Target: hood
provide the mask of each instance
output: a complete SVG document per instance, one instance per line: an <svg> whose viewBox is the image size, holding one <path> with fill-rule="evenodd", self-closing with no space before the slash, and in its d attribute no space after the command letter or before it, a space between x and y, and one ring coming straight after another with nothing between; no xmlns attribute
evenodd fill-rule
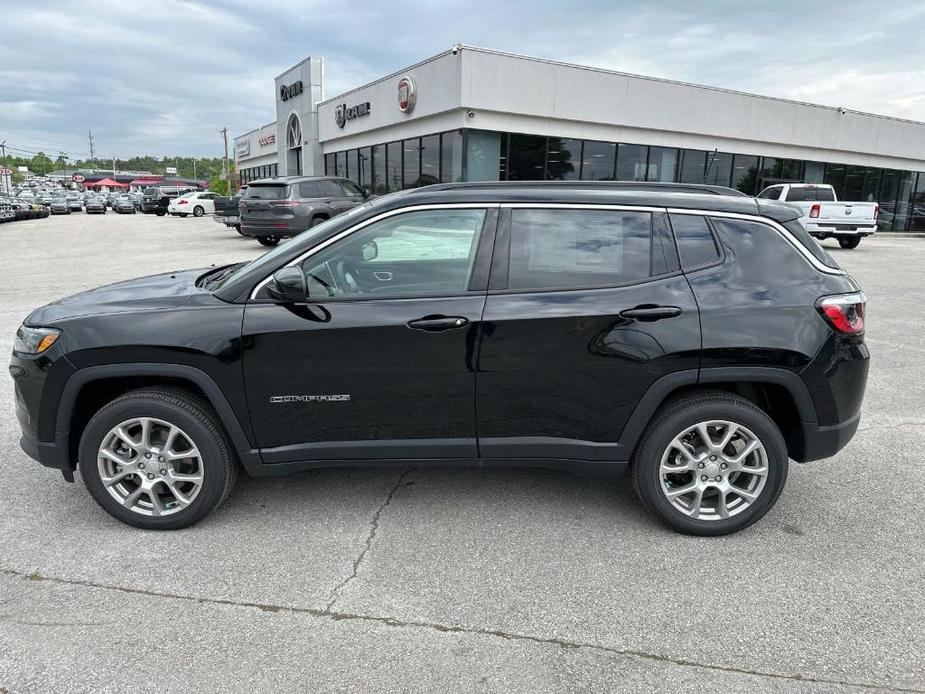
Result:
<svg viewBox="0 0 925 694"><path fill-rule="evenodd" d="M53 326L60 321L84 316L174 308L188 304L202 297L212 297L211 293L195 285L196 279L211 268L177 271L124 281L89 290L60 299L33 311L25 321L30 326Z"/></svg>

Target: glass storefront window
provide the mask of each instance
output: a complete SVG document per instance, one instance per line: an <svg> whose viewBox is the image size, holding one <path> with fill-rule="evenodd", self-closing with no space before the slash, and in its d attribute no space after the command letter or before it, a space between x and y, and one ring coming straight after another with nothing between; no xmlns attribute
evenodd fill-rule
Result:
<svg viewBox="0 0 925 694"><path fill-rule="evenodd" d="M850 165L846 167L844 183L844 199L848 201L860 201L863 196L865 173L865 167Z"/></svg>
<svg viewBox="0 0 925 694"><path fill-rule="evenodd" d="M335 175L339 176L346 177L347 173L346 156L346 151L342 151L335 154Z"/></svg>
<svg viewBox="0 0 925 694"><path fill-rule="evenodd" d="M466 139L467 168L466 181L492 181L505 180L504 174L506 173L502 145L506 139L502 133L473 130L467 132Z"/></svg>
<svg viewBox="0 0 925 694"><path fill-rule="evenodd" d="M368 190L372 190L371 183L371 177L372 161L371 148L367 147L358 149L357 176L357 183L362 187Z"/></svg>
<svg viewBox="0 0 925 694"><path fill-rule="evenodd" d="M387 144L387 167L385 185L386 183L388 191L396 191L402 189L402 142L392 142Z"/></svg>
<svg viewBox="0 0 925 694"><path fill-rule="evenodd" d="M900 172L899 183L897 194L896 209L894 217L892 230L897 231L906 230L910 223L911 207L915 184L915 174L912 172L904 171Z"/></svg>
<svg viewBox="0 0 925 694"><path fill-rule="evenodd" d="M372 170L371 191L373 194L380 195L388 192L388 188L386 172L386 154L384 145L376 145L371 148L372 160Z"/></svg>
<svg viewBox="0 0 925 694"><path fill-rule="evenodd" d="M420 141L418 138L403 140L403 181L402 188L411 188L420 186Z"/></svg>
<svg viewBox="0 0 925 694"><path fill-rule="evenodd" d="M421 138L420 152L421 162L421 172L419 185L424 186L440 182L440 135L433 135Z"/></svg>
<svg viewBox="0 0 925 694"><path fill-rule="evenodd" d="M678 172L678 181L682 183L700 184L704 181L704 177L706 166L707 152L698 150L682 150L681 155L681 160Z"/></svg>
<svg viewBox="0 0 925 694"><path fill-rule="evenodd" d="M542 136L515 134L510 134L509 141L508 180L544 180L545 174L546 138Z"/></svg>
<svg viewBox="0 0 925 694"><path fill-rule="evenodd" d="M909 229L912 231L925 231L925 172L919 172L917 175L917 180L912 200Z"/></svg>
<svg viewBox="0 0 925 694"><path fill-rule="evenodd" d="M674 148L656 147L649 147L648 172L645 180L659 182L675 182L675 178L678 161L678 149Z"/></svg>
<svg viewBox="0 0 925 694"><path fill-rule="evenodd" d="M648 147L643 145L619 144L618 148L616 164L616 180L625 181L644 181L646 177L646 169L648 154Z"/></svg>
<svg viewBox="0 0 925 694"><path fill-rule="evenodd" d="M749 155L737 155L734 156L732 173L731 186L732 187L748 195L754 195L758 193L757 187L758 183L758 157Z"/></svg>
<svg viewBox="0 0 925 694"><path fill-rule="evenodd" d="M704 182L708 184L730 187L733 167L733 155L728 153L712 152L708 152L706 162L706 170Z"/></svg>
<svg viewBox="0 0 925 694"><path fill-rule="evenodd" d="M828 163L826 167L824 184L833 185L837 198L844 198L844 186L847 166L843 164L836 164Z"/></svg>
<svg viewBox="0 0 925 694"><path fill-rule="evenodd" d="M581 180L615 180L615 164L617 147L615 143L595 141L584 141L582 153Z"/></svg>
<svg viewBox="0 0 925 694"><path fill-rule="evenodd" d="M868 167L865 172L863 189L859 200L869 202L878 202L879 198L881 182L882 182L882 170L878 168Z"/></svg>
<svg viewBox="0 0 925 694"><path fill-rule="evenodd" d="M582 140L553 137L549 137L547 144L546 169L546 179L551 180L578 180L580 177Z"/></svg>
<svg viewBox="0 0 925 694"><path fill-rule="evenodd" d="M807 183L824 183L825 169L826 165L820 162L805 161L805 170L803 180Z"/></svg>
<svg viewBox="0 0 925 694"><path fill-rule="evenodd" d="M463 139L460 131L454 131L443 133L441 137L441 182L458 182L463 180L462 169L462 149Z"/></svg>

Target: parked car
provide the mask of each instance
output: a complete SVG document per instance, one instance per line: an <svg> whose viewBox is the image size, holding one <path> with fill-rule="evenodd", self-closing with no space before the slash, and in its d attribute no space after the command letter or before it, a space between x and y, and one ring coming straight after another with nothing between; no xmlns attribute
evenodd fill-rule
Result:
<svg viewBox="0 0 925 694"><path fill-rule="evenodd" d="M141 206L142 212L162 216L167 214L168 207L170 200L188 192L192 192L199 189L193 186L163 186L152 186L144 189L143 193Z"/></svg>
<svg viewBox="0 0 925 694"><path fill-rule="evenodd" d="M831 185L817 184L779 184L767 188L759 194L759 198L787 202L798 206L803 212L800 222L812 236L821 240L828 238L835 238L842 248L853 249L859 245L863 237L874 234L877 228L877 219L880 211L879 204L875 202L839 202L834 189Z"/></svg>
<svg viewBox="0 0 925 694"><path fill-rule="evenodd" d="M78 212L83 211L83 200L81 196L74 194L69 195L65 198L69 208L72 212L76 211Z"/></svg>
<svg viewBox="0 0 925 694"><path fill-rule="evenodd" d="M136 208L133 200L127 196L123 196L113 200L112 209L119 214L136 214Z"/></svg>
<svg viewBox="0 0 925 694"><path fill-rule="evenodd" d="M216 196L213 201L214 207L213 220L230 228L234 228L239 234L241 233L239 203L246 189L246 185L232 197L222 196Z"/></svg>
<svg viewBox="0 0 925 694"><path fill-rule="evenodd" d="M0 198L0 223L16 220L16 215L9 200L5 198Z"/></svg>
<svg viewBox="0 0 925 694"><path fill-rule="evenodd" d="M105 199L98 197L88 197L85 203L84 209L87 214L106 214L106 204Z"/></svg>
<svg viewBox="0 0 925 694"><path fill-rule="evenodd" d="M63 214L71 214L71 208L67 200L59 197L60 198L54 198L51 203L49 208L52 215Z"/></svg>
<svg viewBox="0 0 925 694"><path fill-rule="evenodd" d="M214 210L214 200L217 196L217 193L210 191L197 191L195 192L189 192L171 200L168 205L168 213L174 216L186 217L192 215L199 218L205 214L213 214Z"/></svg>
<svg viewBox="0 0 925 694"><path fill-rule="evenodd" d="M49 212L48 208L38 201L34 201L30 203L32 210L34 218L39 218L43 219L49 217Z"/></svg>
<svg viewBox="0 0 925 694"><path fill-rule="evenodd" d="M239 204L241 235L256 237L262 245L271 246L277 245L280 239L294 236L366 201L369 195L355 183L347 179L332 177L285 177L250 182Z"/></svg>
<svg viewBox="0 0 925 694"><path fill-rule="evenodd" d="M790 459L803 462L831 456L850 440L858 427L870 356L864 341L865 299L858 285L804 230L792 205L729 195L680 193L657 185L440 184L374 200L336 217L252 262L133 279L68 297L32 312L17 332L11 363L24 451L72 481L75 465L92 496L110 515L136 527L159 529L183 528L204 517L228 496L240 465L254 475L375 461L431 460L615 471L628 468L644 505L675 530L700 535L728 534L754 523L772 508L785 485Z"/></svg>

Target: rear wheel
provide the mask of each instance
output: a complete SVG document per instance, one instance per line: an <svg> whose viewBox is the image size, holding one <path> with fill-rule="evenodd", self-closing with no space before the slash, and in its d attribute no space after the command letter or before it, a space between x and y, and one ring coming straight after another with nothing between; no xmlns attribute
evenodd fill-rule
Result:
<svg viewBox="0 0 925 694"><path fill-rule="evenodd" d="M139 528L167 530L186 527L200 520L217 507L228 496L236 477L236 463L234 455L220 424L207 404L184 391L167 388L146 388L128 393L109 403L93 416L82 435L79 454L80 472L90 493L101 507L117 519Z"/></svg>
<svg viewBox="0 0 925 694"><path fill-rule="evenodd" d="M316 217L311 220L310 224L310 228L313 227L317 226L326 221L326 219L322 217Z"/></svg>
<svg viewBox="0 0 925 694"><path fill-rule="evenodd" d="M198 205L194 207L193 212L193 216L195 217L199 217L203 216L204 212L204 208Z"/></svg>
<svg viewBox="0 0 925 694"><path fill-rule="evenodd" d="M158 216L165 216L167 212L163 211L157 211L156 214Z"/></svg>
<svg viewBox="0 0 925 694"><path fill-rule="evenodd" d="M857 247L860 243L862 237L858 236L853 237L843 237L838 239L840 246L845 249L852 249Z"/></svg>
<svg viewBox="0 0 925 694"><path fill-rule="evenodd" d="M241 228L240 224L235 224L237 225L232 225L233 227L239 235L245 236L245 235Z"/></svg>
<svg viewBox="0 0 925 694"><path fill-rule="evenodd" d="M638 447L633 463L633 477L636 490L645 506L670 527L680 532L705 536L729 534L750 526L766 514L774 504L784 487L789 466L786 446L782 434L767 414L746 399L721 391L708 391L680 397L662 408L654 417Z"/></svg>
<svg viewBox="0 0 925 694"><path fill-rule="evenodd" d="M264 246L276 246L279 242L279 237L269 236L260 236L256 238L260 244Z"/></svg>

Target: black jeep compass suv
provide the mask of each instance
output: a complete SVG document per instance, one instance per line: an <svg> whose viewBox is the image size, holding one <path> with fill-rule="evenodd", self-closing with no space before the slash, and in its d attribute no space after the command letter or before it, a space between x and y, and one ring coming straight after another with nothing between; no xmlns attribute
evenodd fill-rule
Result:
<svg viewBox="0 0 925 694"><path fill-rule="evenodd" d="M404 466L426 461L460 461L598 471L628 468L644 506L676 530L707 536L746 528L770 510L785 485L789 459L804 462L834 455L857 430L870 357L863 338L865 299L858 285L802 230L795 207L688 186L514 183L438 185L385 196L341 214L247 264L170 273L117 283L58 301L33 312L18 331L11 364L23 450L70 481L77 466L94 499L114 517L141 528L180 529L204 517L227 497L239 467L255 476L375 460Z"/></svg>

